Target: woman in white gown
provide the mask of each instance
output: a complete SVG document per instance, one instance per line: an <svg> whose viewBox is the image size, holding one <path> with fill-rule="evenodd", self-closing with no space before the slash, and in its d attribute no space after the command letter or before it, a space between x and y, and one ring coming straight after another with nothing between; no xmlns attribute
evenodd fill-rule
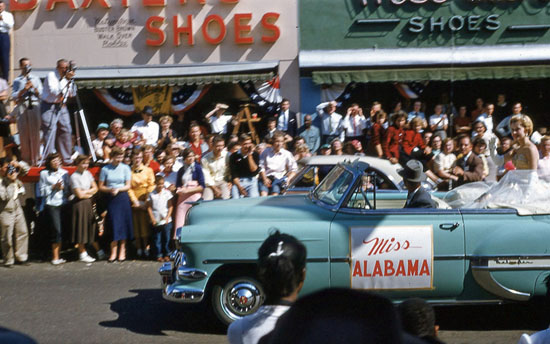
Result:
<svg viewBox="0 0 550 344"><path fill-rule="evenodd" d="M453 208L515 208L521 213L548 213L550 201L550 184L538 179L537 168L539 156L537 148L529 139L533 131L533 123L528 116L519 114L512 117L510 121L510 127L514 141L512 150L504 157L506 161L511 161L515 169L510 171L497 183L490 185L483 182L467 184L450 192L445 198Z"/></svg>

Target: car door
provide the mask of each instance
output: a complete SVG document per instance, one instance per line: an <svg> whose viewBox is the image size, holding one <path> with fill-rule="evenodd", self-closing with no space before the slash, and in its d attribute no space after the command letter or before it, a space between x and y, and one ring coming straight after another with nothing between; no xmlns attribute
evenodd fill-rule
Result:
<svg viewBox="0 0 550 344"><path fill-rule="evenodd" d="M382 209L359 209L346 202L340 209L331 224L330 233L331 283L332 287L349 287L360 289L374 290L395 300L411 297L420 297L443 301L455 298L462 293L465 273L464 236L464 228L461 214L455 209L404 209L400 208ZM384 195L380 194L376 196L383 199Z"/></svg>

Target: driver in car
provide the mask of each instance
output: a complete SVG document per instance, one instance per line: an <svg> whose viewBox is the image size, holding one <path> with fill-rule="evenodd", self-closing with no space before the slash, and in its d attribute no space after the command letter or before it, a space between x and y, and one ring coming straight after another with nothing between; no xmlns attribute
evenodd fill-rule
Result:
<svg viewBox="0 0 550 344"><path fill-rule="evenodd" d="M398 170L399 175L403 176L404 184L408 191L407 199L404 208L437 208L436 204L432 199L429 193L421 185L422 181L426 179L426 177L423 171L423 166L421 162L412 158L406 164L403 169Z"/></svg>

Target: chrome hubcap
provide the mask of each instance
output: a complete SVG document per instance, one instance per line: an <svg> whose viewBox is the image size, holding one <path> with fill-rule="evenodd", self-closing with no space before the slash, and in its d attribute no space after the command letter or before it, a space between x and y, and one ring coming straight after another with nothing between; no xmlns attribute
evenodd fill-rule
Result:
<svg viewBox="0 0 550 344"><path fill-rule="evenodd" d="M228 292L225 305L227 309L226 310L227 315L235 319L251 314L260 304L260 290L253 284L246 282L242 282L234 285L228 289Z"/></svg>

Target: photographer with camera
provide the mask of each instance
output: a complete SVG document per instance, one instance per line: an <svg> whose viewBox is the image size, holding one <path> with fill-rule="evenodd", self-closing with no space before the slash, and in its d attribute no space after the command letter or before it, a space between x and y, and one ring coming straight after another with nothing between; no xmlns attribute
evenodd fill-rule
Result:
<svg viewBox="0 0 550 344"><path fill-rule="evenodd" d="M67 98L76 96L76 88L72 80L75 75L75 69L73 64L64 59L58 60L56 70L48 74L44 82L41 107L42 117L41 127L46 146L42 156L47 156L52 153L55 146L62 157L63 164L68 165L72 163L71 157L72 153L72 140L71 135L72 131L71 127L70 116L66 104Z"/></svg>
<svg viewBox="0 0 550 344"><path fill-rule="evenodd" d="M21 74L13 81L12 94L12 98L16 101L17 105L12 113L13 121L17 121L18 133L19 131L21 159L34 166L38 164L40 156L40 127L41 123L40 100L43 88L39 78L31 73L32 69L30 60L24 57L19 60Z"/></svg>
<svg viewBox="0 0 550 344"><path fill-rule="evenodd" d="M15 262L24 265L28 265L28 231L23 211L18 196L25 193L22 182L17 179L19 175L23 175L28 172L29 167L25 162L10 161L6 158L0 158L0 218L1 244L4 262L5 267L11 268Z"/></svg>

